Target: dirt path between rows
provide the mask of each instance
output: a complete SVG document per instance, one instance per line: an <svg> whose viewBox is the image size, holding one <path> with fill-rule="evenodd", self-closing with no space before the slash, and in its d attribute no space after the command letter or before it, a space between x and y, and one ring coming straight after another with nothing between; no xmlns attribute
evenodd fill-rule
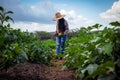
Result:
<svg viewBox="0 0 120 80"><path fill-rule="evenodd" d="M61 70L61 66L63 65L64 61L65 60L60 60L56 62L54 61L53 60L53 65L49 67L45 65L41 64L27 63L29 62L19 65L17 65L8 69L7 72L0 72L0 80L75 80L75 71L73 70L69 70L65 71Z"/></svg>

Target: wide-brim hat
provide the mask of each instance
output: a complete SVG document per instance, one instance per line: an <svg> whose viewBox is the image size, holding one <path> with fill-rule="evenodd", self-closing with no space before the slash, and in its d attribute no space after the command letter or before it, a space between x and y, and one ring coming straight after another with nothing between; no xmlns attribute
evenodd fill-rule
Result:
<svg viewBox="0 0 120 80"><path fill-rule="evenodd" d="M59 12L55 13L55 16L53 17L53 21L59 21L57 20L61 19L65 17L65 15L60 13L61 12Z"/></svg>

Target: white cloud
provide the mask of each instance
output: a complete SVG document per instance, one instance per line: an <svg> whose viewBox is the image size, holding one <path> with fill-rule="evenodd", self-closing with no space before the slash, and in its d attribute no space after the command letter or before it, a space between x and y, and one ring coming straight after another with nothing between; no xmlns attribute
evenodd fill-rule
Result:
<svg viewBox="0 0 120 80"><path fill-rule="evenodd" d="M79 15L73 10L68 11L64 10L60 10L61 13L66 15L66 17L65 17L68 21L70 25L70 29L80 28L82 26L86 26L91 25L95 22L92 20L90 20L84 17L79 14Z"/></svg>
<svg viewBox="0 0 120 80"><path fill-rule="evenodd" d="M107 11L100 14L101 18L107 19L111 21L120 21L120 0L118 1L113 3L113 4L110 10L109 8Z"/></svg>

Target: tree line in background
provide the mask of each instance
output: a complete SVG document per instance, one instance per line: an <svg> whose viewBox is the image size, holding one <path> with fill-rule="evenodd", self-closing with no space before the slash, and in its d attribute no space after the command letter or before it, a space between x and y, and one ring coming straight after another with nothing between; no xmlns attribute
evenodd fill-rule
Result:
<svg viewBox="0 0 120 80"><path fill-rule="evenodd" d="M36 31L35 34L39 40L46 40L51 39L55 40L54 32L50 32L42 31ZM75 29L75 30L68 31L70 32L67 34L68 39L72 38L72 37L77 35L79 31L79 29Z"/></svg>

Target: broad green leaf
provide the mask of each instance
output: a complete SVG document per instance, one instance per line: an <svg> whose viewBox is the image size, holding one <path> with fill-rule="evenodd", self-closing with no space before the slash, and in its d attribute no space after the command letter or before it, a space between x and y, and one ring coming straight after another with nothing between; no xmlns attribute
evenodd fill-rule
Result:
<svg viewBox="0 0 120 80"><path fill-rule="evenodd" d="M115 80L115 75L111 74L107 75L100 75L97 80Z"/></svg>
<svg viewBox="0 0 120 80"><path fill-rule="evenodd" d="M99 66L96 64L89 64L85 70L87 70L89 74L89 75L93 73L97 68Z"/></svg>
<svg viewBox="0 0 120 80"><path fill-rule="evenodd" d="M120 22L117 21L115 22L108 23L112 26L116 26L114 27L120 26Z"/></svg>
<svg viewBox="0 0 120 80"><path fill-rule="evenodd" d="M22 50L21 55L24 59L28 60L28 58L27 54L23 51Z"/></svg>
<svg viewBox="0 0 120 80"><path fill-rule="evenodd" d="M111 43L108 43L104 45L103 49L105 54L110 55L111 55L111 53L113 49L112 50L113 46Z"/></svg>
<svg viewBox="0 0 120 80"><path fill-rule="evenodd" d="M97 24L96 24L91 27L96 28L97 28L97 29L101 27L103 25Z"/></svg>
<svg viewBox="0 0 120 80"><path fill-rule="evenodd" d="M10 14L8 13L13 14L13 12L11 11L7 11L6 14Z"/></svg>
<svg viewBox="0 0 120 80"><path fill-rule="evenodd" d="M92 76L104 74L108 74L107 73L108 70L112 70L114 66L114 63L111 61L105 61L107 62L103 63L97 67L97 69L93 72L94 73L90 75Z"/></svg>
<svg viewBox="0 0 120 80"><path fill-rule="evenodd" d="M0 10L3 11L4 11L4 9L1 5L0 7Z"/></svg>
<svg viewBox="0 0 120 80"><path fill-rule="evenodd" d="M94 37L96 38L90 41L92 43L96 42L102 38L99 37Z"/></svg>
<svg viewBox="0 0 120 80"><path fill-rule="evenodd" d="M6 16L5 19L6 21L11 20L13 23L14 21L11 17L7 16Z"/></svg>

